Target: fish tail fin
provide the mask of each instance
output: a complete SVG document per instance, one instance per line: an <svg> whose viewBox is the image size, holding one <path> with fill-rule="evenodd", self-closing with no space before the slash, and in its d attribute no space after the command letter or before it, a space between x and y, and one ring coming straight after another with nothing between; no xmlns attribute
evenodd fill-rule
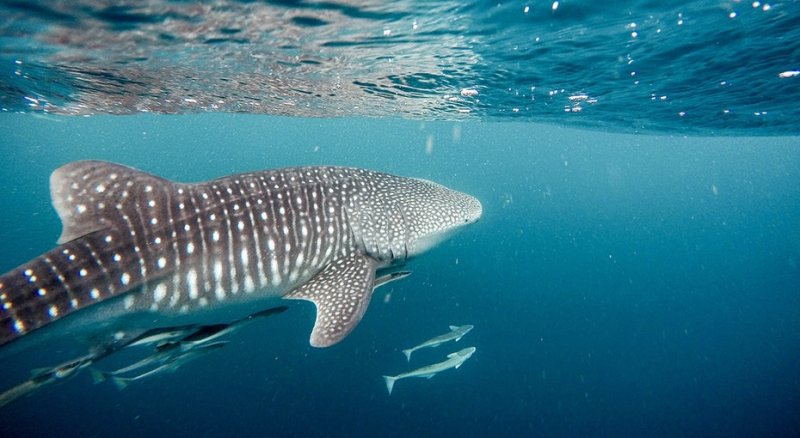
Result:
<svg viewBox="0 0 800 438"><path fill-rule="evenodd" d="M106 379L107 381L107 376L105 372L97 369L95 368L91 368L91 373L94 384L103 383Z"/></svg>
<svg viewBox="0 0 800 438"><path fill-rule="evenodd" d="M411 349L402 350L402 351L410 363L411 354L415 351L413 348Z"/></svg>
<svg viewBox="0 0 800 438"><path fill-rule="evenodd" d="M115 385L116 385L119 391L123 390L127 387L128 383L128 380L124 378L115 376L112 376L112 380Z"/></svg>
<svg viewBox="0 0 800 438"><path fill-rule="evenodd" d="M397 377L389 376L382 376L385 380L386 385L389 395L391 395L395 381L397 380Z"/></svg>

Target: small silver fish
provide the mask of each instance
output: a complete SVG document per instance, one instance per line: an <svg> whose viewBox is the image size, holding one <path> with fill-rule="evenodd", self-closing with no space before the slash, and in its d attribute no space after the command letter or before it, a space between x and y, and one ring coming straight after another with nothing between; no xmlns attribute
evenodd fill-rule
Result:
<svg viewBox="0 0 800 438"><path fill-rule="evenodd" d="M433 364L408 372L393 376L383 376L390 396L395 382L401 379L413 377L427 378L431 378L440 372L446 370L453 368L457 369L476 352L476 347L468 347L457 352L452 353L447 356L448 359L442 362Z"/></svg>
<svg viewBox="0 0 800 438"><path fill-rule="evenodd" d="M473 325L454 326L450 325L450 332L437 336L409 349L403 350L403 352L409 361L413 352L419 349L437 347L442 344L451 341L451 340L458 341L471 330L473 329Z"/></svg>
<svg viewBox="0 0 800 438"><path fill-rule="evenodd" d="M132 364L113 371L104 371L94 368L91 369L92 377L95 384L100 383L111 378L154 365L160 365L167 362L187 350L181 350L181 344L177 342L172 342L158 346L156 352Z"/></svg>
<svg viewBox="0 0 800 438"><path fill-rule="evenodd" d="M223 347L229 342L226 341L216 342L202 345L183 352L170 358L165 362L159 366L153 369L138 375L130 377L112 376L111 378L117 388L121 390L126 388L129 383L147 378L156 375L167 372L173 372L185 364L206 354Z"/></svg>
<svg viewBox="0 0 800 438"><path fill-rule="evenodd" d="M272 308L266 309L249 315L245 317L230 323L212 324L200 326L197 330L180 339L179 343L185 351L223 336L236 332L246 325L258 318L262 318L281 313L287 310L288 306L279 306Z"/></svg>
<svg viewBox="0 0 800 438"><path fill-rule="evenodd" d="M35 370L33 372L33 376L28 380L7 390L0 394L0 407L4 406L9 403L21 397L29 395L45 386L58 382L64 381L76 375L79 371L93 363L98 357L95 355L89 355L70 361L54 367Z"/></svg>

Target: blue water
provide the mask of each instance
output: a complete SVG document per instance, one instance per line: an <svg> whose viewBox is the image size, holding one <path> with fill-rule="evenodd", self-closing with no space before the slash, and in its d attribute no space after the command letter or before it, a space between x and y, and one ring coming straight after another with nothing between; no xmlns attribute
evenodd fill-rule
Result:
<svg viewBox="0 0 800 438"><path fill-rule="evenodd" d="M800 97L800 2L602 2L507 2L391 2L217 2L215 6L185 2L151 2L140 8L84 0L77 2L1 2L0 11L0 272L5 272L53 247L61 229L49 197L49 172L69 161L92 158L119 162L177 181L199 181L241 171L318 164L346 165L429 179L478 197L484 206L482 219L406 265L413 275L377 290L361 323L342 343L322 350L307 345L315 311L311 303L292 301L286 313L246 326L223 348L170 373L133 383L122 392L107 382L94 385L88 371L0 408L0 436L399 436L800 436L800 116L797 103ZM55 365L75 352L57 345L3 357L0 391L28 379L30 369ZM389 397L381 377L432 363L467 345L478 350L462 367L432 378L400 380ZM460 342L416 352L410 365L400 351L445 331L450 324L476 326Z"/></svg>

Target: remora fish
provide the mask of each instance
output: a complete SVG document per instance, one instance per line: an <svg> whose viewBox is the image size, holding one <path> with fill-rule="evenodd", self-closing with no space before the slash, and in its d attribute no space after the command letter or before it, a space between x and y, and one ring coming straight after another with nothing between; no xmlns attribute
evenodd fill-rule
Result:
<svg viewBox="0 0 800 438"><path fill-rule="evenodd" d="M277 297L312 301L318 310L310 339L311 346L326 347L342 340L359 323L371 298L376 270L424 252L455 230L478 219L483 209L477 199L428 181L401 177L355 168L329 167L303 167L239 174L201 183L176 183L117 164L97 161L77 161L60 167L50 176L51 200L64 226L57 247L0 277L0 344L4 344L74 312L81 311L53 327L49 336L68 333L100 343L99 339L128 341L126 330L138 335L155 326L199 324L245 314L261 301Z"/></svg>
<svg viewBox="0 0 800 438"><path fill-rule="evenodd" d="M142 346L155 344L157 346L171 343L185 337L198 330L198 327L194 325L185 325L187 326L173 327L157 328L149 330L133 339L123 347L131 347Z"/></svg>
<svg viewBox="0 0 800 438"><path fill-rule="evenodd" d="M247 324L258 318L266 317L283 312L289 308L286 306L278 306L278 307L266 309L252 314L244 318L225 324L219 324L205 325L200 327L194 332L179 340L179 344L186 349L200 345L237 331Z"/></svg>
<svg viewBox="0 0 800 438"><path fill-rule="evenodd" d="M403 352L409 362L412 353L417 350L422 348L435 347L452 340L458 341L466 334L473 329L472 325L455 326L451 325L449 327L451 331L443 335L437 336L409 349L403 350Z"/></svg>
<svg viewBox="0 0 800 438"><path fill-rule="evenodd" d="M76 375L79 371L93 363L98 357L94 355L88 355L51 368L45 369L35 370L32 377L28 380L18 385L7 390L0 394L0 407L4 406L20 397L28 395L47 385L66 380Z"/></svg>
<svg viewBox="0 0 800 438"><path fill-rule="evenodd" d="M457 352L449 354L447 357L448 359L442 362L430 365L405 373L400 374L396 376L382 376L384 377L389 395L391 395L395 382L398 380L411 377L422 377L430 379L439 372L453 368L458 368L477 351L475 347L468 347Z"/></svg>
<svg viewBox="0 0 800 438"><path fill-rule="evenodd" d="M194 331L188 332L181 338L171 337L165 342L158 344L156 352L132 364L113 371L92 370L93 379L95 383L104 382L107 378L121 375L155 364L160 364L169 360L174 356L225 335L231 334L256 318L264 317L283 312L289 308L285 306L279 306L254 313L231 323L212 324L198 327L192 326ZM398 271L376 278L375 283L376 288L387 283L410 275L409 271ZM133 342L127 346L145 344L144 340L161 339L162 333L169 334L180 333L179 328L172 328L163 331L153 330L154 334L147 336L141 336L142 341Z"/></svg>
<svg viewBox="0 0 800 438"><path fill-rule="evenodd" d="M94 383L97 384L102 382L109 378L111 378L154 365L160 365L165 363L184 352L181 348L181 344L177 342L172 342L159 346L154 353L134 363L112 371L105 371L94 368L90 369Z"/></svg>
<svg viewBox="0 0 800 438"><path fill-rule="evenodd" d="M125 389L130 382L136 381L159 374L166 372L173 372L185 364L210 352L223 347L229 342L221 341L208 344L205 344L173 356L159 366L153 369L138 375L130 377L123 377L116 375L110 377L119 390Z"/></svg>
<svg viewBox="0 0 800 438"><path fill-rule="evenodd" d="M409 271L398 271L389 273L375 279L374 284L373 290L374 289L387 284L391 282L399 280L406 277L412 273Z"/></svg>
<svg viewBox="0 0 800 438"><path fill-rule="evenodd" d="M91 369L94 383L104 382L107 378L121 375L156 364L162 364L172 360L175 356L209 342L220 337L234 332L258 318L262 318L283 312L289 308L285 306L279 306L257 312L230 323L214 324L196 327L192 326L191 330L187 332L181 337L171 337L157 344L155 352L130 365L111 371L104 371L96 369ZM144 337L145 340L161 338L159 331L153 330L155 333L151 336ZM173 334L180 333L180 328L171 328L164 331L164 333ZM134 341L127 346L138 345Z"/></svg>

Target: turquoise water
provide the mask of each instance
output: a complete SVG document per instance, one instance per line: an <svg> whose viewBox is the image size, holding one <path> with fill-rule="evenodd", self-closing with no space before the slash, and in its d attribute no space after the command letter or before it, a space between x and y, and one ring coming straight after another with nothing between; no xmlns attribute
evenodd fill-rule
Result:
<svg viewBox="0 0 800 438"><path fill-rule="evenodd" d="M322 350L307 345L315 313L311 303L291 301L287 312L244 327L225 347L169 373L132 383L123 392L84 373L0 407L0 436L781 436L800 436L800 170L799 2L602 2L451 2L299 2L152 2L138 7L84 0L79 2L0 2L0 40L0 272L5 272L53 247L62 227L49 201L49 174L58 166L77 159L108 159L178 181L199 181L242 171L317 164L346 165L429 179L478 197L484 206L482 219L406 265L413 275L377 290L362 322L342 343ZM2 357L1 391L28 379L31 369L55 365L74 356L74 346L58 344ZM400 380L389 397L382 377L443 360L447 353L475 345L477 353L459 368L432 378ZM476 327L459 342L416 352L410 365L400 351L463 323ZM102 367L122 366L129 358L124 350Z"/></svg>
<svg viewBox="0 0 800 438"><path fill-rule="evenodd" d="M199 359L175 372L134 384L120 392L108 383L93 385L88 372L19 400L0 411L2 433L9 436L49 435L56 429L71 436L126 435L200 436L485 435L793 436L800 430L796 410L800 381L797 376L800 261L798 138L721 138L620 135L524 123L467 123L348 119L325 120L233 115L98 117L44 120L25 115L3 115L0 120L10 152L0 165L3 182L0 205L13 206L0 216L1 267L11 268L51 247L61 230L47 194L49 171L65 161L90 157L120 161L176 180L193 181L240 171L303 164L347 164L432 179L477 196L484 204L483 219L408 265L412 276L377 291L363 321L344 342L328 349L309 348L307 338L313 322L313 305L294 302L285 314L245 327L224 350ZM427 380L401 380L388 398L381 375L409 370L401 350L447 330L448 324L474 324L476 328L458 343L415 353L413 366L432 363L460 347L475 345L478 352L462 367ZM1 381L6 388L27 377L27 369L53 364L54 351L39 352L13 358Z"/></svg>

